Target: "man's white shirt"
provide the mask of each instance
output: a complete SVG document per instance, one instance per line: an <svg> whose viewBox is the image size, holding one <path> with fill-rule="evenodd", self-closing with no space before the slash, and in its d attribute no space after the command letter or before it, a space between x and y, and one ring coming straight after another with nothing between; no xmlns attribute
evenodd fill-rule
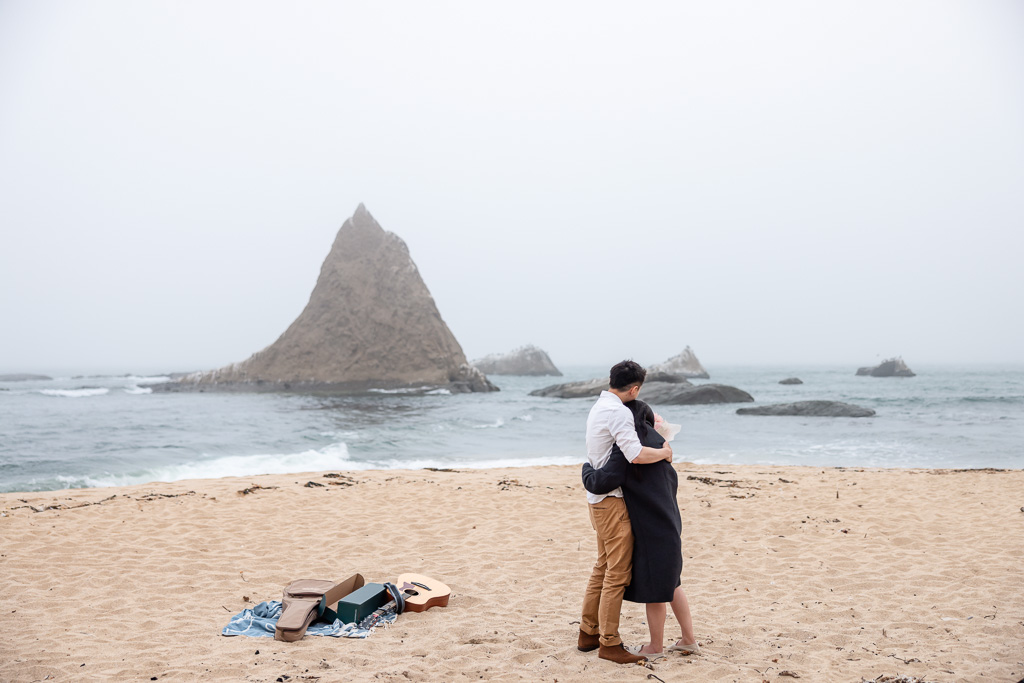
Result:
<svg viewBox="0 0 1024 683"><path fill-rule="evenodd" d="M603 391L591 410L587 422L586 438L588 462L595 468L600 468L607 462L614 446L617 444L629 462L633 462L640 454L642 447L636 432L633 413L622 402L619 397L609 391ZM621 488L617 488L606 494L595 494L586 492L589 504L597 503L609 496L623 497Z"/></svg>

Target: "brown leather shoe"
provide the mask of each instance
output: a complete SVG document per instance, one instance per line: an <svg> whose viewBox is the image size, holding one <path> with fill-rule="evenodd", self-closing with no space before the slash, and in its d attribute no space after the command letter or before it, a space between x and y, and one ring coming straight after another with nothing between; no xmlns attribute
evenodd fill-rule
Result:
<svg viewBox="0 0 1024 683"><path fill-rule="evenodd" d="M621 643L619 645L611 646L600 645L598 658L622 664L634 664L641 661L646 661L647 657L640 655L634 655L628 652Z"/></svg>
<svg viewBox="0 0 1024 683"><path fill-rule="evenodd" d="M596 634L592 635L586 633L581 630L579 634L578 643L578 650L584 652L589 652L597 649L600 645L600 636Z"/></svg>

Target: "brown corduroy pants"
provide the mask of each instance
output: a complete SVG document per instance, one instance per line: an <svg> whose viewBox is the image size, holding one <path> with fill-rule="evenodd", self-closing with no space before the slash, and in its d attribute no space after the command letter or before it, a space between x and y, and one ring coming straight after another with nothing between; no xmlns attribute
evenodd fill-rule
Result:
<svg viewBox="0 0 1024 683"><path fill-rule="evenodd" d="M601 645L614 646L622 643L619 633L620 614L624 591L631 578L633 541L633 534L627 509L622 498L610 496L598 503L589 505L590 520L597 534L598 556L587 586L582 609L581 630L589 635L600 635Z"/></svg>

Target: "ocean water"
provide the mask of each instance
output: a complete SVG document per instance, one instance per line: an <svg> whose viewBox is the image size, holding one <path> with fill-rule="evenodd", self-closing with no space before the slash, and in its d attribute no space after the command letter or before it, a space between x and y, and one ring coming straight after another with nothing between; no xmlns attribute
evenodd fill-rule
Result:
<svg viewBox="0 0 1024 683"><path fill-rule="evenodd" d="M434 467L467 468L581 463L585 457L584 425L592 400L530 397L530 390L555 383L602 376L606 367L572 367L563 378L491 377L503 391L485 394L379 392L357 397L320 397L277 394L198 393L154 394L144 386L166 377L83 377L0 383L0 492L120 485L198 478L312 471ZM712 367L712 382L734 385L751 393L758 404L817 399L841 400L877 410L876 418L739 417L734 411L745 404L653 407L668 420L683 425L674 445L676 459L698 463L947 468L1024 468L1024 367L913 366L919 376L908 379L857 377L853 366L785 367ZM779 379L800 376L804 385L778 385Z"/></svg>

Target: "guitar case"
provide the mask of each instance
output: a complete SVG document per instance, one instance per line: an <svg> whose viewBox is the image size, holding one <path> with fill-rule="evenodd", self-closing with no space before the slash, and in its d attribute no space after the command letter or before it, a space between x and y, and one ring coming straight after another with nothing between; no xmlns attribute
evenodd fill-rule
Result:
<svg viewBox="0 0 1024 683"><path fill-rule="evenodd" d="M354 575L337 584L331 581L306 579L294 581L284 589L282 612L277 622L274 636L276 640L291 642L301 639L312 622L319 618L335 619L336 615L329 607L365 584L363 576L359 574Z"/></svg>

